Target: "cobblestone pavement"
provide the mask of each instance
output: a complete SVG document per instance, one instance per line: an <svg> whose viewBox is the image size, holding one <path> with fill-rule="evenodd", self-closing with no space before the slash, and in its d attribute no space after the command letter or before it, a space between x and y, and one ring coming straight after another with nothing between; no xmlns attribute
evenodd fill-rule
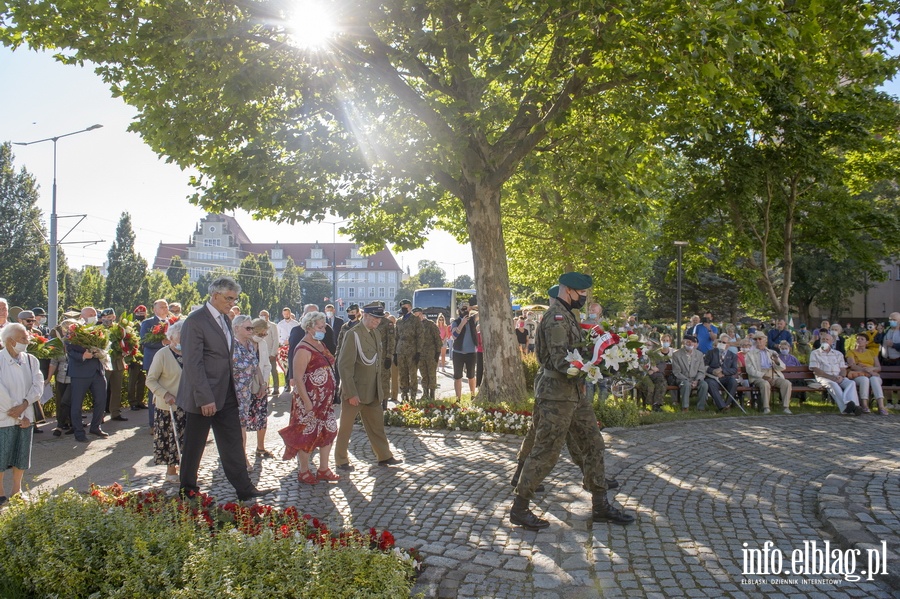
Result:
<svg viewBox="0 0 900 599"><path fill-rule="evenodd" d="M627 527L590 522L590 495L581 488L579 472L566 453L546 481L547 491L539 496L533 509L552 523L548 529L534 533L508 524L512 493L509 483L520 439L514 436L388 428L388 437L404 465L379 468L360 425L353 433L350 451L357 470L336 484L301 485L296 479L296 465L279 459L258 461L252 476L259 486L280 489L262 501L281 506L293 505L336 526L374 527L392 530L401 546L419 546L429 565L413 591L428 597L496 597L548 599L600 597L898 597L900 488L898 481L900 419L876 417L802 416L686 422L607 431L607 475L615 475L622 485L615 499L637 516L637 523ZM782 567L789 570L794 550L856 548L862 551L851 569L856 575L868 570L866 550L888 545L887 575L848 581L846 576L802 575L744 574L744 550L764 549L771 540L767 563L775 567L775 549L783 555ZM200 486L222 501L234 498L210 443L202 465ZM281 396L269 421L269 448L278 453L282 447L275 432L286 423L287 396ZM162 474L131 479L132 487L159 486Z"/></svg>

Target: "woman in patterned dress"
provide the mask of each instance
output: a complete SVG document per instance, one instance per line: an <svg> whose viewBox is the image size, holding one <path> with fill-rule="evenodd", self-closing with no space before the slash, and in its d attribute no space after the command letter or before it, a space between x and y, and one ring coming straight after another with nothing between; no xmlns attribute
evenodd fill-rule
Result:
<svg viewBox="0 0 900 599"><path fill-rule="evenodd" d="M153 426L155 464L167 466L166 482L179 484L177 467L180 463L179 449L183 443L186 420L185 411L175 405L176 397L182 373L181 334L183 321L177 321L169 326L165 334L170 344L157 352L146 376L146 385L153 394L156 411ZM173 414L175 419L174 431L172 421ZM176 442L175 429L179 437Z"/></svg>
<svg viewBox="0 0 900 599"><path fill-rule="evenodd" d="M257 458L267 458L275 456L265 448L265 438L267 426L267 409L268 387L262 379L259 367L259 352L257 344L252 339L254 331L251 317L244 315L239 315L234 318L232 325L234 336L233 365L233 375L239 407L239 415L244 449L246 454L247 436L248 431L257 433L257 445L256 454ZM259 383L260 389L254 394L251 389L254 379ZM248 471L254 469L248 459L247 463Z"/></svg>
<svg viewBox="0 0 900 599"><path fill-rule="evenodd" d="M293 374L294 372L292 403L289 427L302 427L303 433L297 437L297 446L286 445L284 459L288 460L297 455L299 468L298 481L309 484L315 484L319 481L336 481L340 479L328 466L333 443L338 431L333 407L336 385L334 370L335 360L323 343L326 330L325 314L318 312L311 312L304 315L300 324L306 333L294 352ZM310 454L319 447L320 458L318 471L314 474L309 469Z"/></svg>

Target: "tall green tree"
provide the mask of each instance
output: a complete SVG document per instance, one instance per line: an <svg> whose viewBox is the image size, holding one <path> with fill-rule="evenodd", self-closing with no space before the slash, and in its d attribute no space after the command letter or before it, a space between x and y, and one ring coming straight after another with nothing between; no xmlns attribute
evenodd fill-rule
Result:
<svg viewBox="0 0 900 599"><path fill-rule="evenodd" d="M451 284L452 287L459 289L470 289L474 288L474 279L470 276L466 274L458 276Z"/></svg>
<svg viewBox="0 0 900 599"><path fill-rule="evenodd" d="M49 253L46 230L41 221L42 215L37 203L39 197L34 177L23 168L16 173L11 145L3 142L0 146L0 212L3 216L0 220L0 270L0 294L8 300L10 305L19 305L24 307L45 306L47 301L47 284L49 268Z"/></svg>
<svg viewBox="0 0 900 599"><path fill-rule="evenodd" d="M324 309L325 297L330 297L332 293L332 286L331 282L325 275L318 271L303 275L299 278L303 303L306 304L312 303L318 305L320 310Z"/></svg>
<svg viewBox="0 0 900 599"><path fill-rule="evenodd" d="M179 284L188 273L180 255L173 255L170 261L170 264L166 271L166 275L173 287Z"/></svg>
<svg viewBox="0 0 900 599"><path fill-rule="evenodd" d="M417 276L422 287L443 287L447 285L446 277L446 273L443 269L439 267L437 262L428 260L420 260L418 263L418 271Z"/></svg>
<svg viewBox="0 0 900 599"><path fill-rule="evenodd" d="M254 316L264 309L268 311L270 315L277 314L280 307L277 306L279 287L279 282L276 277L276 273L274 265L266 253L262 253L257 256L257 263L260 277L259 284L260 304L254 307Z"/></svg>
<svg viewBox="0 0 900 599"><path fill-rule="evenodd" d="M158 299L165 299L169 302L174 301L174 294L175 290L168 277L167 273L152 268L147 274L142 287L145 291L145 296L149 310L149 304ZM128 304L128 309L132 309L135 307ZM131 303L136 304L133 299Z"/></svg>
<svg viewBox="0 0 900 599"><path fill-rule="evenodd" d="M173 287L172 300L182 304L183 309L183 313L187 313L194 306L201 304L202 299L195 284L190 281L189 275L186 272L181 281Z"/></svg>
<svg viewBox="0 0 900 599"><path fill-rule="evenodd" d="M135 235L132 228L130 214L124 211L117 226L116 237L108 253L107 280L104 307L112 307L120 314L132 310L136 301L142 299L141 292L143 288L145 297L148 290L144 285L147 269L147 261L135 251ZM148 297L144 302L156 299Z"/></svg>
<svg viewBox="0 0 900 599"><path fill-rule="evenodd" d="M263 300L261 292L261 275L256 254L249 254L241 260L236 279L241 286L242 292L247 295L249 305L248 310L253 311L258 311L262 309L263 304Z"/></svg>
<svg viewBox="0 0 900 599"><path fill-rule="evenodd" d="M81 271L74 301L69 307L79 310L84 307L90 306L99 309L106 307L104 303L106 296L106 279L101 273L99 268L95 266L85 266Z"/></svg>
<svg viewBox="0 0 900 599"><path fill-rule="evenodd" d="M288 307L295 313L299 313L302 302L302 293L300 285L300 276L303 270L296 266L292 258L288 257L281 279L278 283L278 297L277 304L274 308L275 312L270 311L272 319L276 318L276 314L281 315L281 308Z"/></svg>
<svg viewBox="0 0 900 599"><path fill-rule="evenodd" d="M884 0L848 11L844 0L799 0L788 3L732 3L725 7L713 0L679 3L629 0L615 5L596 1L475 2L455 0L444 2L351 0L328 4L338 28L327 45L314 51L291 44L289 25L295 6L276 1L202 3L155 0L120 0L113 11L105 0L8 0L2 5L0 38L8 45L63 48L71 62L92 61L117 94L139 109L133 126L153 149L186 168L197 168L195 202L215 211L241 207L263 216L290 221L322 218L332 213L352 220L349 229L358 240L379 247L385 238L403 248L419 245L435 223L464 222L473 247L487 373L479 398L490 401L524 396L517 348L508 326L509 276L501 207L502 190L526 158L559 146L566 121L583 110L617 113L625 125L647 119L684 125L689 104L707 109L706 121L749 98L744 82L748 73L775 72L784 56L807 57L806 70L820 68L816 48L827 48L836 63L881 57L894 30L897 2ZM713 89L721 90L712 108ZM791 74L802 81L806 71Z"/></svg>

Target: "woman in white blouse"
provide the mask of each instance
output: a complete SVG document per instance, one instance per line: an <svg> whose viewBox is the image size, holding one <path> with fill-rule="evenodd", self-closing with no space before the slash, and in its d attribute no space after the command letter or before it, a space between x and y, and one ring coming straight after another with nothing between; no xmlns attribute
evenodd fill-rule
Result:
<svg viewBox="0 0 900 599"><path fill-rule="evenodd" d="M3 479L6 470L13 468L13 481L10 496L20 493L25 470L30 467L33 432L34 411L33 404L40 400L43 390L43 378L37 358L26 353L29 340L28 332L22 324L12 323L3 327L0 336L4 349L0 350L0 506L7 501Z"/></svg>

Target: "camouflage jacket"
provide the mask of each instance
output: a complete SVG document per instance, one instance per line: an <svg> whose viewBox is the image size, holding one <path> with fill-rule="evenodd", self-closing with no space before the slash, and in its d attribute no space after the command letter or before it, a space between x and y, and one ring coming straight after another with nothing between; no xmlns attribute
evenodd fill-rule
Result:
<svg viewBox="0 0 900 599"><path fill-rule="evenodd" d="M437 325L432 321L426 319L422 321L422 336L423 340L422 347L422 357L426 359L432 359L439 356L442 343L440 332Z"/></svg>
<svg viewBox="0 0 900 599"><path fill-rule="evenodd" d="M393 353L408 355L421 354L423 345L423 328L422 323L414 314L408 314L398 318L395 324L396 336L396 348Z"/></svg>
<svg viewBox="0 0 900 599"><path fill-rule="evenodd" d="M535 380L535 398L563 401L579 401L582 378L569 377L566 373L570 366L566 359L567 353L574 349L579 349L583 342L581 330L576 317L562 302L554 301L541 319L535 337L535 351L540 367Z"/></svg>
<svg viewBox="0 0 900 599"><path fill-rule="evenodd" d="M383 353L384 358L391 358L395 351L395 325L388 318L382 318L381 321L376 329L379 333L382 341Z"/></svg>

